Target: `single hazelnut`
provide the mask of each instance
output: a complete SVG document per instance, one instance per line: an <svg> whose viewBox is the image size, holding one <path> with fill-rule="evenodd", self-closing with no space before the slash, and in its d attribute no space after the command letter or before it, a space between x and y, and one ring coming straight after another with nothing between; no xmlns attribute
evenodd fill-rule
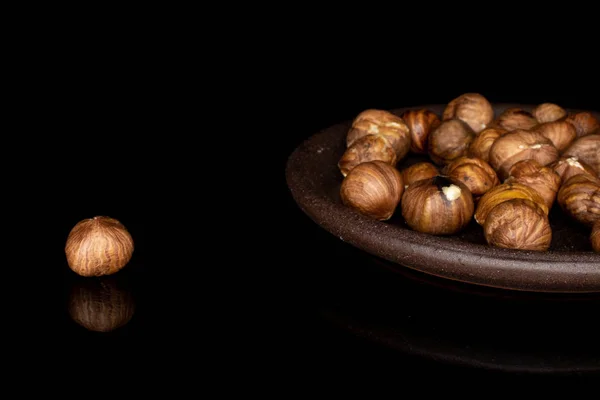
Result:
<svg viewBox="0 0 600 400"><path fill-rule="evenodd" d="M372 161L382 161L394 167L398 160L396 154L385 138L379 135L368 135L360 138L353 142L351 146L347 148L338 163L338 167L344 177L354 168L362 163Z"/></svg>
<svg viewBox="0 0 600 400"><path fill-rule="evenodd" d="M576 131L573 125L563 120L563 121L546 122L538 125L532 129L550 140L559 152L564 151L577 137Z"/></svg>
<svg viewBox="0 0 600 400"><path fill-rule="evenodd" d="M82 220L73 227L67 238L65 249L66 256L69 267L76 273L84 277L110 275L117 272L127 265L133 255L134 245L131 235L122 223L115 219L103 216L96 217Z"/></svg>
<svg viewBox="0 0 600 400"><path fill-rule="evenodd" d="M599 220L595 222L593 226L592 231L590 238L592 245L593 250L597 252L600 252L600 220Z"/></svg>
<svg viewBox="0 0 600 400"><path fill-rule="evenodd" d="M471 128L464 122L458 119L451 119L443 122L429 134L428 151L430 157L433 162L439 165L448 164L458 157L465 156L471 143L475 138L475 134Z"/></svg>
<svg viewBox="0 0 600 400"><path fill-rule="evenodd" d="M438 116L432 111L425 109L419 109L417 110L408 110L403 113L401 117L408 127L410 131L411 139L411 144L410 151L416 154L427 154L427 141L429 135L432 130L439 126L441 122Z"/></svg>
<svg viewBox="0 0 600 400"><path fill-rule="evenodd" d="M474 207L472 195L467 187L459 181L453 181L447 177L437 176L415 182L405 190L401 203L402 214L408 225L413 230L434 235L449 235L459 232L469 224L473 215Z"/></svg>
<svg viewBox="0 0 600 400"><path fill-rule="evenodd" d="M479 225L483 226L490 211L499 204L512 199L519 198L530 200L537 204L543 209L545 214L548 214L549 210L542 196L535 190L525 185L515 182L508 182L496 186L485 193L480 199L477 205L474 215L475 220Z"/></svg>
<svg viewBox="0 0 600 400"><path fill-rule="evenodd" d="M551 103L542 103L535 107L532 111L533 116L539 123L543 123L556 121L566 116L567 114L566 110L559 106L555 104Z"/></svg>
<svg viewBox="0 0 600 400"><path fill-rule="evenodd" d="M478 158L466 157L460 157L445 167L443 173L453 180L462 182L466 185L472 194L475 202L485 193L492 188L500 184L499 180L496 173L488 163Z"/></svg>
<svg viewBox="0 0 600 400"><path fill-rule="evenodd" d="M600 128L600 120L595 116L591 113L586 111L581 112L573 113L567 116L566 121L574 126L576 130L577 136L580 137L593 133Z"/></svg>
<svg viewBox="0 0 600 400"><path fill-rule="evenodd" d="M518 129L508 133L495 140L490 150L489 159L490 164L498 174L499 177L502 181L508 177L509 170L516 162L527 159L534 159L543 166L547 165L555 161L559 158L559 153L550 140L537 132L522 130Z"/></svg>
<svg viewBox="0 0 600 400"><path fill-rule="evenodd" d="M562 182L564 182L572 176L579 174L588 174L592 176L596 176L595 170L590 166L576 157L572 156L561 156L557 161L549 165L560 177Z"/></svg>
<svg viewBox="0 0 600 400"><path fill-rule="evenodd" d="M573 142L562 154L565 156L573 156L584 162L593 168L597 176L600 176L600 133L596 134L591 134L580 137Z"/></svg>
<svg viewBox="0 0 600 400"><path fill-rule="evenodd" d="M450 101L444 109L442 117L443 121L454 119L458 119L464 121L470 127L473 132L478 133L487 128L494 118L494 111L489 101L483 95L476 93L465 93Z"/></svg>
<svg viewBox="0 0 600 400"><path fill-rule="evenodd" d="M496 139L504 134L509 132L505 130L500 128L486 128L478 134L472 142L466 154L470 157L474 157L482 159L484 161L489 162L489 152L491 147L493 143Z"/></svg>
<svg viewBox="0 0 600 400"><path fill-rule="evenodd" d="M432 178L436 176L440 173L439 169L433 164L429 162L418 162L406 168L401 171L403 177L403 181L406 189L409 185L415 182L423 179Z"/></svg>
<svg viewBox="0 0 600 400"><path fill-rule="evenodd" d="M528 130L536 126L538 122L531 113L519 108L508 108L499 115L497 119L493 123L493 127L499 127L510 132L518 129L523 130Z"/></svg>
<svg viewBox="0 0 600 400"><path fill-rule="evenodd" d="M90 331L101 332L111 332L125 325L132 319L135 309L135 302L131 293L124 284L115 280L115 276L86 279L80 278L72 286L69 298L68 312L73 321Z"/></svg>
<svg viewBox="0 0 600 400"><path fill-rule="evenodd" d="M530 187L538 192L544 200L548 209L552 209L556 196L561 184L561 178L550 166L542 166L535 160L530 159L520 161L514 164L509 171L509 177L504 181L505 183L516 182Z"/></svg>
<svg viewBox="0 0 600 400"><path fill-rule="evenodd" d="M502 248L537 251L546 251L550 246L552 238L552 232L548 217L539 205L529 199L516 198L505 201L493 208L489 213L483 227L485 239L489 245Z"/></svg>
<svg viewBox="0 0 600 400"><path fill-rule="evenodd" d="M344 179L341 185L340 194L343 204L365 215L378 220L387 220L392 216L402 197L404 190L404 186L401 174L396 168L382 161L369 161L361 164L352 169Z"/></svg>
<svg viewBox="0 0 600 400"><path fill-rule="evenodd" d="M600 179L586 174L579 174L571 177L562 184L557 197L557 201L565 213L574 219L585 225L592 226L596 221L600 220Z"/></svg>

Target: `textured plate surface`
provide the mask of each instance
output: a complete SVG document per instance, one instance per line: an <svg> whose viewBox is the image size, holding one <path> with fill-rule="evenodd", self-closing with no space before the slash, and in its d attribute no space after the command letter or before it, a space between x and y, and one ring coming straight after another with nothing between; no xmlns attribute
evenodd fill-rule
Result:
<svg viewBox="0 0 600 400"><path fill-rule="evenodd" d="M340 199L339 190L343 178L336 165L345 150L345 136L352 121L347 121L328 128L312 136L298 147L289 157L286 170L287 183L294 199L301 209L317 224L342 240L372 254L393 262L399 266L408 267L445 278L482 285L518 290L556 292L600 292L600 254L592 252L589 240L590 230L566 217L557 205L551 210L550 219L553 230L553 239L550 251L540 252L494 248L485 243L482 230L474 221L460 234L453 236L434 236L412 231L405 224L400 213L400 206L390 220L381 222L362 215L343 205ZM410 155L398 164L398 170L418 161L428 160L426 156ZM519 107L531 112L533 106L518 104L494 104L496 115L509 107ZM441 115L445 104L409 107L414 109L427 108ZM390 110L399 115L408 108ZM593 112L596 117L600 118L600 113Z"/></svg>

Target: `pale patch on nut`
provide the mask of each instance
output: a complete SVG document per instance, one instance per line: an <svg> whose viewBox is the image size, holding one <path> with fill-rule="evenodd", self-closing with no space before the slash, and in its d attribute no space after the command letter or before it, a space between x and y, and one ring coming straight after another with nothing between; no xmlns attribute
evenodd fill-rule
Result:
<svg viewBox="0 0 600 400"><path fill-rule="evenodd" d="M375 134L379 133L379 128L376 124L372 123L370 123L367 132L371 134Z"/></svg>
<svg viewBox="0 0 600 400"><path fill-rule="evenodd" d="M583 167L579 162L577 157L571 157L567 159L566 160L567 164L574 167L581 169L585 169Z"/></svg>
<svg viewBox="0 0 600 400"><path fill-rule="evenodd" d="M538 149L542 147L542 144L535 144L529 147L532 149Z"/></svg>
<svg viewBox="0 0 600 400"><path fill-rule="evenodd" d="M388 122L384 124L384 126L398 128L402 128L402 125L396 122Z"/></svg>
<svg viewBox="0 0 600 400"><path fill-rule="evenodd" d="M453 201L460 197L461 193L461 188L453 184L449 186L443 187L442 190L445 196L449 201Z"/></svg>

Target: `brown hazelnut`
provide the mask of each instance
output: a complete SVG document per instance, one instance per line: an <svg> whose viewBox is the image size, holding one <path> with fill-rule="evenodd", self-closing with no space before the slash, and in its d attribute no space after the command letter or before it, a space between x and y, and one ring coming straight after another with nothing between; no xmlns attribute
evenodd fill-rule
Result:
<svg viewBox="0 0 600 400"><path fill-rule="evenodd" d="M566 121L574 126L576 130L577 136L580 137L593 133L600 128L600 121L592 113L585 111L574 113L567 116Z"/></svg>
<svg viewBox="0 0 600 400"><path fill-rule="evenodd" d="M548 217L539 205L527 199L516 198L508 200L494 207L489 213L483 227L485 239L489 245L502 248L537 251L546 251L550 246L552 238L552 232Z"/></svg>
<svg viewBox="0 0 600 400"><path fill-rule="evenodd" d="M379 135L368 135L360 138L353 142L351 146L345 151L338 163L339 168L344 178L354 168L362 163L372 161L382 161L394 167L398 160L396 154L385 138Z"/></svg>
<svg viewBox="0 0 600 400"><path fill-rule="evenodd" d="M110 275L122 269L131 259L134 249L133 239L128 231L122 223L115 219L103 216L96 217L82 220L73 227L67 238L65 249L66 256L69 267L76 273L84 277Z"/></svg>
<svg viewBox="0 0 600 400"><path fill-rule="evenodd" d="M591 134L577 138L561 155L568 156L573 156L584 162L594 169L597 176L600 176L600 133L596 134Z"/></svg>
<svg viewBox="0 0 600 400"><path fill-rule="evenodd" d="M464 157L460 157L448 165L444 171L444 175L455 181L459 181L465 184L471 192L475 202L485 193L492 188L500 184L499 180L496 173L488 163L478 158Z"/></svg>
<svg viewBox="0 0 600 400"><path fill-rule="evenodd" d="M519 129L506 134L497 139L493 144L490 150L489 163L497 171L500 180L506 179L510 169L516 162L527 159L534 159L543 166L550 164L558 159L559 153L550 140L537 132L522 130Z"/></svg>
<svg viewBox="0 0 600 400"><path fill-rule="evenodd" d="M581 223L587 225L591 226L600 219L600 179L586 174L579 174L571 177L564 182L558 192L557 201L565 213Z"/></svg>
<svg viewBox="0 0 600 400"><path fill-rule="evenodd" d="M550 140L557 149L560 152L564 151L577 137L576 131L573 125L563 120L563 121L548 122L538 125L532 129Z"/></svg>
<svg viewBox="0 0 600 400"><path fill-rule="evenodd" d="M559 106L555 104L551 103L542 103L535 107L532 111L533 116L539 123L543 123L556 121L566 116L567 114L566 110Z"/></svg>
<svg viewBox="0 0 600 400"><path fill-rule="evenodd" d="M483 226L490 211L499 204L511 199L520 198L530 200L537 204L544 210L545 214L548 214L549 210L544 200L538 192L528 186L514 182L509 182L498 185L491 189L482 196L477 205L474 216L477 223Z"/></svg>
<svg viewBox="0 0 600 400"><path fill-rule="evenodd" d="M467 156L479 158L489 163L489 151L493 143L496 139L504 134L509 132L505 130L500 128L486 128L478 134L472 142L467 152Z"/></svg>
<svg viewBox="0 0 600 400"><path fill-rule="evenodd" d="M595 222L593 226L592 231L590 238L592 245L593 250L597 252L600 252L600 220L599 220Z"/></svg>
<svg viewBox="0 0 600 400"><path fill-rule="evenodd" d="M410 184L423 179L432 178L438 175L440 171L438 169L435 165L429 162L419 162L405 168L401 172L403 177L403 181L406 189Z"/></svg>
<svg viewBox="0 0 600 400"><path fill-rule="evenodd" d="M596 176L595 170L590 166L576 157L572 156L561 156L557 161L549 165L560 177L562 182L564 182L572 176L583 173L584 174L588 174L592 176Z"/></svg>
<svg viewBox="0 0 600 400"><path fill-rule="evenodd" d="M453 181L443 176L437 176L432 178L421 180L413 183L405 190L401 204L402 214L408 225L413 230L434 235L449 235L459 232L469 224L473 215L474 205L471 193L465 185L458 181Z"/></svg>
<svg viewBox="0 0 600 400"><path fill-rule="evenodd" d="M341 201L347 206L354 209L362 214L378 220L387 220L392 216L401 199L404 189L402 177L399 171L394 167L382 161L371 161L359 164L350 171L343 181L340 189Z"/></svg>
<svg viewBox="0 0 600 400"><path fill-rule="evenodd" d="M473 132L478 133L487 128L494 118L494 111L489 101L483 95L476 93L465 93L450 101L444 109L442 119L444 121L454 119L458 119L463 121L469 125Z"/></svg>
<svg viewBox="0 0 600 400"><path fill-rule="evenodd" d="M135 310L135 303L132 295L125 285L115 280L115 276L90 279L79 278L73 285L69 297L68 311L71 318L78 324L91 331L100 332L110 332L127 324L131 319Z"/></svg>
<svg viewBox="0 0 600 400"><path fill-rule="evenodd" d="M429 134L428 151L430 157L434 163L441 165L449 163L458 157L465 156L471 143L475 139L475 134L471 128L464 122L458 119L451 119L443 122Z"/></svg>
<svg viewBox="0 0 600 400"><path fill-rule="evenodd" d="M509 171L509 176L504 183L514 182L523 184L530 187L538 192L544 200L548 209L552 209L556 196L561 184L561 178L553 169L547 166L542 166L535 160L530 159L520 161L514 164Z"/></svg>
<svg viewBox="0 0 600 400"><path fill-rule="evenodd" d="M427 153L427 140L429 135L432 130L439 126L441 122L438 116L432 111L425 109L419 109L417 110L408 110L403 113L401 117L408 127L411 135L411 144L410 151L416 154L423 154Z"/></svg>
<svg viewBox="0 0 600 400"><path fill-rule="evenodd" d="M519 129L524 130L528 130L536 126L538 122L531 113L519 108L508 108L499 115L497 119L493 123L493 127L499 127L504 129L510 132Z"/></svg>

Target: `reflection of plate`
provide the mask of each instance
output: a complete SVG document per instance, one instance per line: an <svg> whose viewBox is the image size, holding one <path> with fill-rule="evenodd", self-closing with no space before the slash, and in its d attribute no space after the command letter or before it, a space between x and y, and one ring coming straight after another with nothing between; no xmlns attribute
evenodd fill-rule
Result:
<svg viewBox="0 0 600 400"><path fill-rule="evenodd" d="M345 148L345 136L350 125L348 121L329 128L311 137L296 149L289 157L286 172L287 181L293 197L302 210L319 225L341 239L365 251L395 263L445 278L483 285L520 290L556 292L600 292L600 254L592 253L589 241L589 230L571 221L561 213L557 206L552 210L550 216L553 229L553 242L550 250L546 252L523 251L495 248L485 245L481 229L474 221L461 235L446 237L433 236L419 233L407 228L398 213L386 222L375 221L344 206L339 199L339 188L343 178L336 165ZM494 108L497 115L507 107L520 107L529 111L533 106L514 104L496 104ZM414 155L404 160L398 167L423 159ZM445 105L426 105L440 115ZM406 109L395 109L394 113L401 114ZM593 113L600 118L600 113Z"/></svg>

